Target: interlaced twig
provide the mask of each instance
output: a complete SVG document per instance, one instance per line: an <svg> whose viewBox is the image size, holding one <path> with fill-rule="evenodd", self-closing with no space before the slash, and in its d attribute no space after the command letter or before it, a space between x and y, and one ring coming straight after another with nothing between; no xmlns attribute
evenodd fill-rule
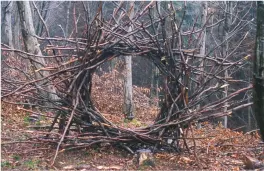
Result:
<svg viewBox="0 0 264 171"><path fill-rule="evenodd" d="M87 23L86 37L78 37L78 31L75 4L74 8L74 28L75 38L43 37L34 36L39 40L54 43L44 47L46 51L56 51L60 53L44 56L37 55L11 48L1 43L3 52L12 51L30 64L26 69L9 59L5 61L7 68L3 69L2 80L2 97L4 101L11 103L24 104L18 100L25 98L32 104L38 107L42 111L52 110L54 119L50 127L45 131L46 137L37 140L49 143L57 142L57 147L52 163L54 163L61 146L63 150L84 148L99 143L106 142L119 145L129 151L133 152L134 144L139 143L154 147L167 146L178 149L177 144L167 144L167 139L179 140L183 138L186 148L188 148L184 135L178 131L194 120L205 120L211 117L218 117L231 114L235 110L251 105L251 103L243 104L232 103L236 96L251 89L251 86L237 89L224 98L218 98L217 94L222 91L225 85L241 82L244 80L223 78L221 74L226 70L241 70L247 58L234 59L229 56L221 58L211 54L235 34L231 34L227 39L213 47L208 55L200 55L196 50L195 42L199 42L200 36L205 28L212 28L218 26L223 20L213 23L207 22L199 28L193 26L188 30L183 31L185 17L175 20L176 8L172 6L167 13L162 14L155 5L159 5L153 1L145 6L142 11L138 11L133 18L128 19L129 12L122 7L122 3L113 3L118 7L114 9L112 17L104 18L101 13L102 9L98 9L98 13L92 21ZM133 130L122 128L107 120L94 106L91 98L92 80L93 74L99 66L106 62L122 55L138 55L152 60L162 73L164 80L163 88L165 96L164 102L154 124L146 127ZM54 87L58 99L51 99L43 94L50 93L48 87ZM68 136L69 131L73 131L70 126L76 127L78 135L74 137ZM245 39L245 35L230 54L234 53ZM43 72L48 73L35 79L32 75ZM227 112L223 112L225 102L230 103ZM46 64L40 64L37 59L45 59ZM201 59L205 62L204 69L200 68ZM55 126L59 119L59 133ZM203 82L199 82L196 78L202 78ZM152 13L157 13L157 17L153 17ZM201 104L197 111L197 104ZM67 43L67 47L61 45ZM48 30L44 24L48 35ZM237 32L242 30L233 30ZM193 42L188 44L185 42Z"/></svg>

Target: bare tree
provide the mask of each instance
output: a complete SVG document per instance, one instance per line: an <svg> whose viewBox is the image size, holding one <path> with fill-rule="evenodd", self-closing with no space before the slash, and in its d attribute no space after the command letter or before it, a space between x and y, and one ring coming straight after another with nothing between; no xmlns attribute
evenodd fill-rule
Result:
<svg viewBox="0 0 264 171"><path fill-rule="evenodd" d="M225 4L225 22L223 32L223 40L228 39L229 33L229 28L231 24L232 17L233 16L229 14L232 13L232 2L230 1L226 1ZM223 58L225 58L228 54L229 47L229 43L227 40L224 44L222 51ZM227 124L228 120L227 116L224 116L223 119L224 122L223 123L224 127L227 128ZM228 93L228 85L224 87L224 97L227 97ZM228 74L228 70L225 66L224 68L224 76L227 80ZM224 105L224 112L228 111L227 110L228 105L227 101Z"/></svg>
<svg viewBox="0 0 264 171"><path fill-rule="evenodd" d="M132 56L125 56L125 68L124 85L124 114L125 114L127 119L131 119L130 120L134 118L133 107L133 99L132 94L133 96L132 81ZM130 4L130 9L129 16L128 16L131 21L134 16L134 1L131 1ZM132 25L128 27L128 32L131 32L133 28L132 29ZM131 38L132 40L132 37Z"/></svg>
<svg viewBox="0 0 264 171"><path fill-rule="evenodd" d="M44 26L43 21L41 21L40 17L37 15L40 15L44 21L46 21L48 14L49 10L48 9L50 6L51 2L49 1L41 1L43 2L39 2L39 7L36 7L36 10L40 10L35 13L40 13L35 16L36 18L36 33L39 37L40 36L42 35ZM38 6L37 3L36 6Z"/></svg>
<svg viewBox="0 0 264 171"><path fill-rule="evenodd" d="M217 22L220 24L216 27L211 27L211 32L207 35L211 38L208 38L207 48L208 50L207 55L213 52L215 56L223 58L224 61L233 61L251 54L250 50L239 49L250 41L250 36L248 36L252 29L251 22L252 24L252 16L249 12L253 10L252 2L217 2L215 3L210 3L210 13L213 13L212 18L212 22ZM233 92L234 85L231 84L229 80L236 82L238 86L243 87L243 82L234 80L241 79L245 75L245 71L238 72L238 70L232 69L222 65L216 68L222 75L221 77L225 78L222 82L218 82L218 84L221 84L218 90L218 94L215 94L213 98L219 99L221 95L224 97ZM223 111L227 111L231 104L226 103L221 110ZM227 126L227 117L223 117L222 122L225 127ZM233 119L240 117L237 115L233 115L228 119L235 118ZM249 68L249 65L245 66Z"/></svg>

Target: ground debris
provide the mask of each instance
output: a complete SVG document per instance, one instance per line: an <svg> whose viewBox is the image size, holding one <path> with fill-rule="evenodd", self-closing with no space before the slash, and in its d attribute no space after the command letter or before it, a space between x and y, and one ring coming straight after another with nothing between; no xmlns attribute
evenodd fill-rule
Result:
<svg viewBox="0 0 264 171"><path fill-rule="evenodd" d="M138 162L139 166L143 166L141 165L148 166L153 166L154 168L155 164L152 152L148 149L142 149L137 151L138 153Z"/></svg>
<svg viewBox="0 0 264 171"><path fill-rule="evenodd" d="M90 165L86 165L82 164L84 165L69 165L62 168L65 170L78 170L89 169L92 167Z"/></svg>
<svg viewBox="0 0 264 171"><path fill-rule="evenodd" d="M196 142L196 152L203 169L214 170L243 170L247 164L244 164L244 157L245 155L254 159L258 159L262 164L263 160L263 143L259 143L260 139L258 135L254 136L235 131L218 126L214 126L204 121L202 129L193 129L194 137L191 139L189 134L185 134L187 137L186 141L190 149L190 152L184 149L183 139L180 140L180 145L182 149L181 153L158 152L153 154L153 159L155 162L155 170L198 170L196 159L193 153L194 148L193 139L194 138ZM23 170L27 170L34 167L36 170L51 169L45 159L50 159L53 155L55 149L49 146L45 146L48 150L44 150L44 145L31 143L6 143L6 141L10 142L25 141L30 137L39 136L34 133L30 133L26 132L28 126L33 126L23 123L27 122L23 119L27 116L25 112L18 111L16 107L11 105L6 105L4 102L2 106L3 111L2 120L2 137L4 137L2 144L2 165L3 170L14 169ZM105 143L100 149L95 147L81 150L63 153L59 155L56 167L60 170L66 170L67 166L73 170L138 170L138 162L133 162L133 156L129 155L125 150L121 151L112 147ZM113 114L110 117L116 117L119 121L124 116ZM92 166L88 169L78 169L83 165L87 165ZM149 169L153 170L153 166L145 166ZM63 164L57 164L62 160ZM32 160L36 158L39 160ZM43 150L37 150L38 148Z"/></svg>
<svg viewBox="0 0 264 171"><path fill-rule="evenodd" d="M248 156L244 156L244 160L243 161L245 165L245 169L255 169L264 168L264 163L252 157Z"/></svg>
<svg viewBox="0 0 264 171"><path fill-rule="evenodd" d="M100 170L119 170L123 168L120 166L114 165L112 166L97 166L96 168Z"/></svg>

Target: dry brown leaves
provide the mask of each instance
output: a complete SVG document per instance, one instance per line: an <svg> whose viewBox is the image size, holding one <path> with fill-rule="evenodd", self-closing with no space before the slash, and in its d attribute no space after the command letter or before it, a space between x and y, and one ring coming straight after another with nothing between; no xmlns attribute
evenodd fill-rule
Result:
<svg viewBox="0 0 264 171"><path fill-rule="evenodd" d="M259 144L260 139L257 133L249 134L243 134L242 132L238 132L223 128L221 125L216 126L212 126L212 124L206 123L202 123L203 127L200 129L194 129L194 136L196 138L196 152L199 162L197 162L197 159L194 155L194 145L192 140L188 138L187 142L190 149L190 154L186 151L179 154L167 153L158 153L154 155L156 164L156 168L147 168L150 170L161 170L184 169L199 169L198 164L202 169L217 170L240 170L244 168L244 164L243 162L244 156L249 156L263 161L263 144ZM8 141L23 140L25 134L18 131L27 129L23 123L23 119L27 114L17 109L16 106L2 103L2 138L10 138L1 140ZM34 144L18 144L11 144L2 148L3 152L3 156L2 162L9 161L14 168L26 168L29 166L25 166L26 161L32 161L28 157L41 156L41 151L33 151L29 153L28 152L35 148L44 148L42 147L33 147ZM112 154L111 156L99 153L95 153L91 154L90 159L93 159L94 163L89 165L95 170L102 168L99 166L120 166L120 161L126 163L126 160L132 158L117 157L113 159L114 154L108 148L107 152ZM14 156L19 155L23 158L19 162L15 161L12 163ZM129 164L128 169L137 169L136 164ZM71 165L79 161L79 157L72 161ZM107 162L108 164L111 158L111 165L106 165ZM118 117L118 115L112 114L112 117ZM46 166L46 161L45 161L42 167ZM63 166L70 165L66 162ZM100 162L102 158L106 162ZM49 156L54 153L48 152ZM23 155L23 151L27 153ZM190 132L188 137L191 137ZM68 155L64 158L69 158ZM102 167L103 170L107 168ZM113 170L114 168L109 169Z"/></svg>
<svg viewBox="0 0 264 171"><path fill-rule="evenodd" d="M123 76L119 71L113 70L112 72L104 73L101 77L95 74L93 78L92 97L94 101L95 106L99 109L99 111L103 113L105 117L109 119L113 122L117 124L121 124L124 120L123 107L124 99ZM154 120L159 110L158 107L150 104L154 102L150 98L150 89L141 87L133 86L133 97L136 119L142 122L149 122L149 124Z"/></svg>
<svg viewBox="0 0 264 171"><path fill-rule="evenodd" d="M185 152L183 154L177 155L166 154L167 160L172 160L180 165L184 165L184 168L197 169L222 170L240 170L244 168L244 164L243 161L246 156L250 156L258 159L264 161L261 158L264 148L263 144L260 144L260 137L256 132L250 135L242 132L238 132L223 128L222 124L215 126L205 122L201 129L194 129L194 136L196 144L195 147L192 139L188 139L187 142L191 153ZM197 157L194 156L194 150L196 150ZM189 132L189 137L191 137ZM181 142L182 146L184 144Z"/></svg>
<svg viewBox="0 0 264 171"><path fill-rule="evenodd" d="M159 153L155 154L156 170L189 169L230 170L240 170L244 168L243 159L247 156L263 161L264 152L263 144L260 144L260 136L255 131L251 134L246 134L226 129L219 125L214 126L209 123L202 123L203 127L200 129L193 129L196 144L196 148L194 148L194 144L192 139L187 139L187 143L191 153L184 151L180 154L164 153ZM151 123L154 119L158 111L158 108L150 104L149 92L147 89L134 86L134 98L136 113L136 120L128 124L124 122L124 117L122 113L123 89L122 75L117 72L110 72L101 76L95 75L94 78L92 96L95 102L96 107L103 113L105 117L118 124L129 127L135 127L144 126ZM2 102L2 114L1 118L2 122L2 140L7 141L21 140L26 135L19 132L20 130L27 129L24 124L24 119L27 113L17 109L16 105L10 105ZM33 148L26 144L12 144L4 148L4 161L9 161L10 156L14 155L19 151L27 151ZM109 158L105 155L104 160L108 162L100 163L98 159L93 160L95 163L90 165L96 170L107 168L98 166L105 166L110 167L107 164L113 156ZM116 166L114 165L120 166L119 163L122 157L116 159L116 161L111 161L111 165ZM134 165L130 165L129 169L137 169ZM193 137L190 135L191 131L189 131L188 138ZM197 157L193 154L195 149ZM183 148L183 143L181 139L181 144ZM94 159L95 155L90 156ZM100 160L103 156L99 156Z"/></svg>
<svg viewBox="0 0 264 171"><path fill-rule="evenodd" d="M203 123L203 129L194 129L194 134L196 146L197 159L194 155L194 146L192 138L186 141L192 153L184 152L183 154L177 155L165 153L159 153L155 155L156 159L168 164L175 163L176 168L182 167L186 169L213 169L220 170L222 169L239 170L244 168L243 159L245 155L255 157L260 156L264 148L259 145L260 137L256 134L248 135L228 129L226 129L219 125L214 126L208 123ZM97 108L103 112L105 116L114 122L122 125L123 126L127 126L123 121L122 111L123 95L123 88L122 75L116 71L110 73L106 73L101 76L95 75L93 86L93 97L96 102ZM158 112L158 109L154 106L150 105L149 91L144 88L133 86L133 96L137 113L136 118L143 123L149 122L153 120ZM188 137L192 137L189 130Z"/></svg>

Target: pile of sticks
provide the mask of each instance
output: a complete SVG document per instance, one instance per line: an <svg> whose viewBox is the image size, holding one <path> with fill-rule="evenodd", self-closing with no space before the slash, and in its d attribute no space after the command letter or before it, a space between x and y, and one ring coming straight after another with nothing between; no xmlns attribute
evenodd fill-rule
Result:
<svg viewBox="0 0 264 171"><path fill-rule="evenodd" d="M102 6L98 8L97 14L92 21L87 22L87 30L85 30L85 38L78 38L77 18L74 17L76 38L41 37L35 36L39 41L48 43L44 50L46 56L41 56L10 48L2 43L2 52L14 52L15 56L5 60L2 78L2 100L13 104L37 106L38 111L31 111L43 115L53 118L53 123L43 133L47 135L36 139L57 144L57 150L54 161L60 149L74 149L87 147L94 144L103 143L117 144L134 153L132 145L139 143L155 147L171 146L178 150L178 143L168 143L167 139L170 138L176 142L183 134L180 130L194 121L207 119L211 117L219 117L232 114L234 110L251 105L242 101L238 103L233 102L234 97L250 89L251 87L240 88L225 97L218 98L214 95L223 91L225 86L242 81L223 77L224 70L239 70L244 63L246 58L236 60L205 55L200 55L195 44L206 27L211 27L218 24L206 25L199 29L194 28L184 32L182 28L185 15L179 22L175 17L176 10L172 2L167 12L161 15L156 2L152 1L141 10L135 13L133 17L129 17L131 11L122 8L122 2L118 3L113 2L115 6L112 17L108 20L102 17ZM147 58L156 65L164 76L164 87L165 101L153 125L133 130L122 128L107 120L94 106L91 97L92 78L93 74L100 65L114 58L129 55L135 55ZM18 65L13 61L18 61L28 64L26 66ZM228 110L224 111L224 105L228 102ZM188 44L184 44L183 39L188 39ZM44 59L46 63L39 63L40 59ZM52 112L52 115L46 115L47 111ZM156 18L152 17L154 13L158 14ZM77 134L70 135L71 130ZM84 4L84 10L88 13ZM56 125L58 124L58 132Z"/></svg>

